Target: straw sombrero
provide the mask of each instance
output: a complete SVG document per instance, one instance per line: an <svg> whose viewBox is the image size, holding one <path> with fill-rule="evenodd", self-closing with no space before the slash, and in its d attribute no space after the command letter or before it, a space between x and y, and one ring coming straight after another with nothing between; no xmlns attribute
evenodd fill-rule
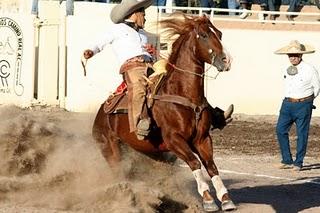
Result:
<svg viewBox="0 0 320 213"><path fill-rule="evenodd" d="M122 22L125 18L126 17L137 10L141 8L145 8L145 9L150 6L153 2L153 0L122 0L121 3L113 7L113 8L110 15L111 20L116 24Z"/></svg>
<svg viewBox="0 0 320 213"><path fill-rule="evenodd" d="M315 51L314 47L310 46L311 45L302 44L298 41L296 40L294 40L290 42L289 45L285 46L281 48L276 51L275 50L275 54L307 54L314 53Z"/></svg>

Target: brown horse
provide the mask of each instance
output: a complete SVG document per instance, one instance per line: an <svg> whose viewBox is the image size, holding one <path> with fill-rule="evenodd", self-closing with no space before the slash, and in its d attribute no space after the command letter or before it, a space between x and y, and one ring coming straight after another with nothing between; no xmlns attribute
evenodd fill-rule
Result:
<svg viewBox="0 0 320 213"><path fill-rule="evenodd" d="M210 107L204 95L204 78L205 72L204 67L205 63L211 64L216 67L218 71L229 71L231 64L230 57L226 54L221 42L222 33L214 26L206 16L198 17L191 17L181 14L180 17L174 17L160 22L170 35L177 35L177 39L173 42L172 50L166 66L167 74L156 94L153 98L154 102L153 106L150 110L154 124L158 129L152 131L144 141L139 141L134 133L129 132L128 118L127 114L106 114L101 106L94 122L93 131L93 137L100 146L103 155L111 167L112 166L116 167L120 157L119 141L125 143L136 150L145 153L157 153L170 151L187 163L191 169L197 183L199 193L203 199L203 206L205 211L215 211L219 209L209 191L209 187L201 171L201 163L203 164L210 177L216 192L217 197L221 202L222 210L231 210L236 208L229 196L228 192L221 179L213 159L213 151L212 142L209 132L211 124L211 112Z"/></svg>

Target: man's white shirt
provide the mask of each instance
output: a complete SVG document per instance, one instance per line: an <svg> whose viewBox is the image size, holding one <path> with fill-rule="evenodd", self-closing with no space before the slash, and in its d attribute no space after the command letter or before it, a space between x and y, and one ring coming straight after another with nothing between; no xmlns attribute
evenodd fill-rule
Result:
<svg viewBox="0 0 320 213"><path fill-rule="evenodd" d="M319 75L316 69L311 65L303 61L302 61L295 67L298 69L298 73L295 75L289 75L285 69L284 77L284 81L285 97L296 98L302 98L307 97L313 94L314 94L315 98L319 94L320 90L320 82Z"/></svg>
<svg viewBox="0 0 320 213"><path fill-rule="evenodd" d="M118 60L121 65L126 61L136 56L145 55L152 57L145 49L143 46L147 44L148 40L146 33L142 28L138 32L129 26L123 23L118 24L114 24L109 27L107 31L102 34L98 39L96 43L92 45L90 49L96 54L101 51L109 44L111 45Z"/></svg>

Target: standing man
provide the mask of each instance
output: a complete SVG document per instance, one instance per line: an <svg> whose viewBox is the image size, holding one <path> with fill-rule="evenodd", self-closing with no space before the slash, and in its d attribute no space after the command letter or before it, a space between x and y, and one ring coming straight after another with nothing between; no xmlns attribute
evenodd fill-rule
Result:
<svg viewBox="0 0 320 213"><path fill-rule="evenodd" d="M290 44L276 51L275 54L284 54L288 55L290 66L285 70L284 75L285 97L282 103L276 129L277 137L281 152L282 158L280 169L286 169L293 168L297 171L301 170L303 166L303 161L306 153L311 116L312 116L313 102L314 98L318 96L320 89L320 84L319 75L316 69L311 65L305 62L302 58L303 54L308 54L316 52L313 47L299 43L300 42L295 40L290 42ZM290 151L289 138L289 130L294 122L296 125L297 143L296 148L296 157L294 162Z"/></svg>
<svg viewBox="0 0 320 213"><path fill-rule="evenodd" d="M139 140L142 140L148 135L150 126L150 118L144 114L142 117L142 111L145 104L146 85L147 85L145 78L147 74L148 64L153 62L152 54L154 49L151 44L148 44L148 39L144 30L143 30L145 22L145 9L149 7L153 2L152 0L121 0L123 1L112 9L110 17L114 24L108 29L106 31L98 42L89 49L85 50L83 56L85 61L104 49L107 44L111 44L120 64L122 65L120 69L120 74L123 74L125 80L128 86L128 113L130 132L135 132Z"/></svg>

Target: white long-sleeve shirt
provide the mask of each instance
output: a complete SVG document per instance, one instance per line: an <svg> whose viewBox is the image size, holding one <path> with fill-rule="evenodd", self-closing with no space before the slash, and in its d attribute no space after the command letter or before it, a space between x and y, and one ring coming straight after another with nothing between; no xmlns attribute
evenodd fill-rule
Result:
<svg viewBox="0 0 320 213"><path fill-rule="evenodd" d="M107 44L111 44L111 45L120 64L122 64L127 60L132 58L136 56L145 55L151 57L151 55L145 50L144 45L147 44L148 40L146 33L142 28L138 32L129 26L123 23L118 24L114 24L109 27L107 31L103 33L96 43L89 48L96 54L101 51L105 48Z"/></svg>
<svg viewBox="0 0 320 213"><path fill-rule="evenodd" d="M313 94L315 97L319 95L320 89L320 82L319 75L316 69L311 65L303 61L302 61L295 67L298 69L298 73L295 75L289 75L285 69L284 75L285 91L284 93L285 97L296 98L302 98L307 97Z"/></svg>

